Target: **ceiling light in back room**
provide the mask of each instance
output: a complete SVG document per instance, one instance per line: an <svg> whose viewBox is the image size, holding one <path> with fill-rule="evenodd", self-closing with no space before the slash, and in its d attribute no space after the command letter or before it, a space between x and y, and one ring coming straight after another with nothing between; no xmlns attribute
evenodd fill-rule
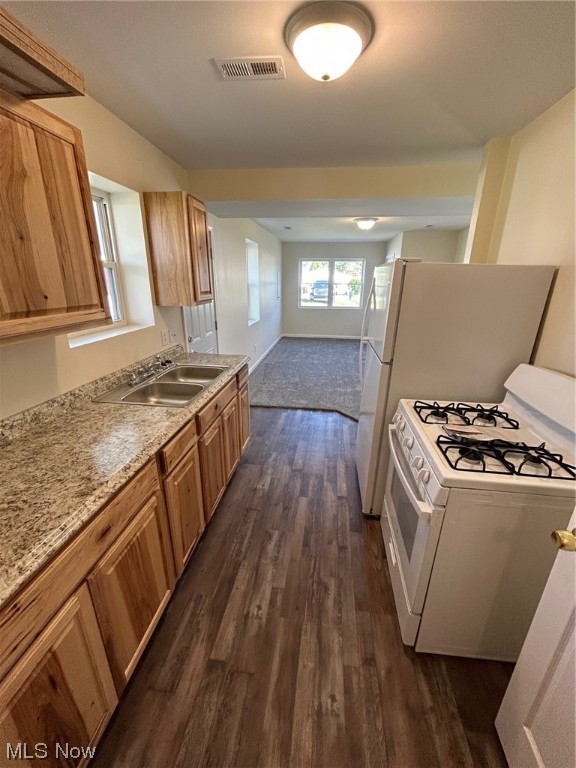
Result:
<svg viewBox="0 0 576 768"><path fill-rule="evenodd" d="M355 223L358 228L362 230L371 230L378 221L378 218L374 217L363 217L355 219Z"/></svg>
<svg viewBox="0 0 576 768"><path fill-rule="evenodd" d="M370 42L374 29L372 18L361 6L340 0L323 0L301 7L291 16L286 25L284 32L285 42L294 55L302 69L313 79L326 82L337 79L350 69L354 62Z"/></svg>

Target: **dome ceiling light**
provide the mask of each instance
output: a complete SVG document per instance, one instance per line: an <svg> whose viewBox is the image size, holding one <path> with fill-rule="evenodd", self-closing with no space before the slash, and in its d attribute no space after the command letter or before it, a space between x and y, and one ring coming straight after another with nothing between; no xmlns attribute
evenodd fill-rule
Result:
<svg viewBox="0 0 576 768"><path fill-rule="evenodd" d="M302 69L313 79L326 82L337 79L347 71L369 43L373 35L374 27L371 16L359 5L338 0L323 0L302 7L291 16L286 25L284 32L285 42L294 55Z"/></svg>
<svg viewBox="0 0 576 768"><path fill-rule="evenodd" d="M355 223L358 228L366 231L372 229L377 222L378 222L378 218L374 217L364 217L360 218L356 218Z"/></svg>

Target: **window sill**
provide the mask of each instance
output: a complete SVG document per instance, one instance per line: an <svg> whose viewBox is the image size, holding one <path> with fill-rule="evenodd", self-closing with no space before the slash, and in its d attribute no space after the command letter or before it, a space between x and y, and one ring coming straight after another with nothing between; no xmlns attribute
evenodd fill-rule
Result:
<svg viewBox="0 0 576 768"><path fill-rule="evenodd" d="M75 348L105 340L144 329L152 325L140 325L128 324L122 325L114 326L100 330L68 334L68 344L70 348Z"/></svg>

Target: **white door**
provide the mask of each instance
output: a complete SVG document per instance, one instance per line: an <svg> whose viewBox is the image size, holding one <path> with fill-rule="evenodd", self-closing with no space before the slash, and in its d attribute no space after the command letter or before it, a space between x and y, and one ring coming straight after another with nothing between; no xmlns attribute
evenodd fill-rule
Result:
<svg viewBox="0 0 576 768"><path fill-rule="evenodd" d="M510 768L573 768L576 762L576 551L559 551L512 676L496 720L496 725ZM569 523L570 530L576 529L576 509ZM552 546L548 541L543 541L541 546ZM521 536L517 544L521 547Z"/></svg>
<svg viewBox="0 0 576 768"><path fill-rule="evenodd" d="M207 353L218 353L218 348L217 329L215 313L214 302L212 301L189 307L184 307L183 309L185 332L187 339L187 351L191 351Z"/></svg>

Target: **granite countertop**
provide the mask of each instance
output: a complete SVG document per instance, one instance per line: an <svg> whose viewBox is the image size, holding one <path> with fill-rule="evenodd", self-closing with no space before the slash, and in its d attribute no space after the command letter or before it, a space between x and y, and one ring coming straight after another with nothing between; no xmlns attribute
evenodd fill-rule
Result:
<svg viewBox="0 0 576 768"><path fill-rule="evenodd" d="M130 372L147 361L142 361L34 408L0 423L0 574L0 606L9 599L79 531L120 488L248 362L249 357L193 353L178 355L178 362L229 366L229 370L187 407L163 407L92 402L94 398L126 380ZM181 346L168 351L173 355L182 351Z"/></svg>

